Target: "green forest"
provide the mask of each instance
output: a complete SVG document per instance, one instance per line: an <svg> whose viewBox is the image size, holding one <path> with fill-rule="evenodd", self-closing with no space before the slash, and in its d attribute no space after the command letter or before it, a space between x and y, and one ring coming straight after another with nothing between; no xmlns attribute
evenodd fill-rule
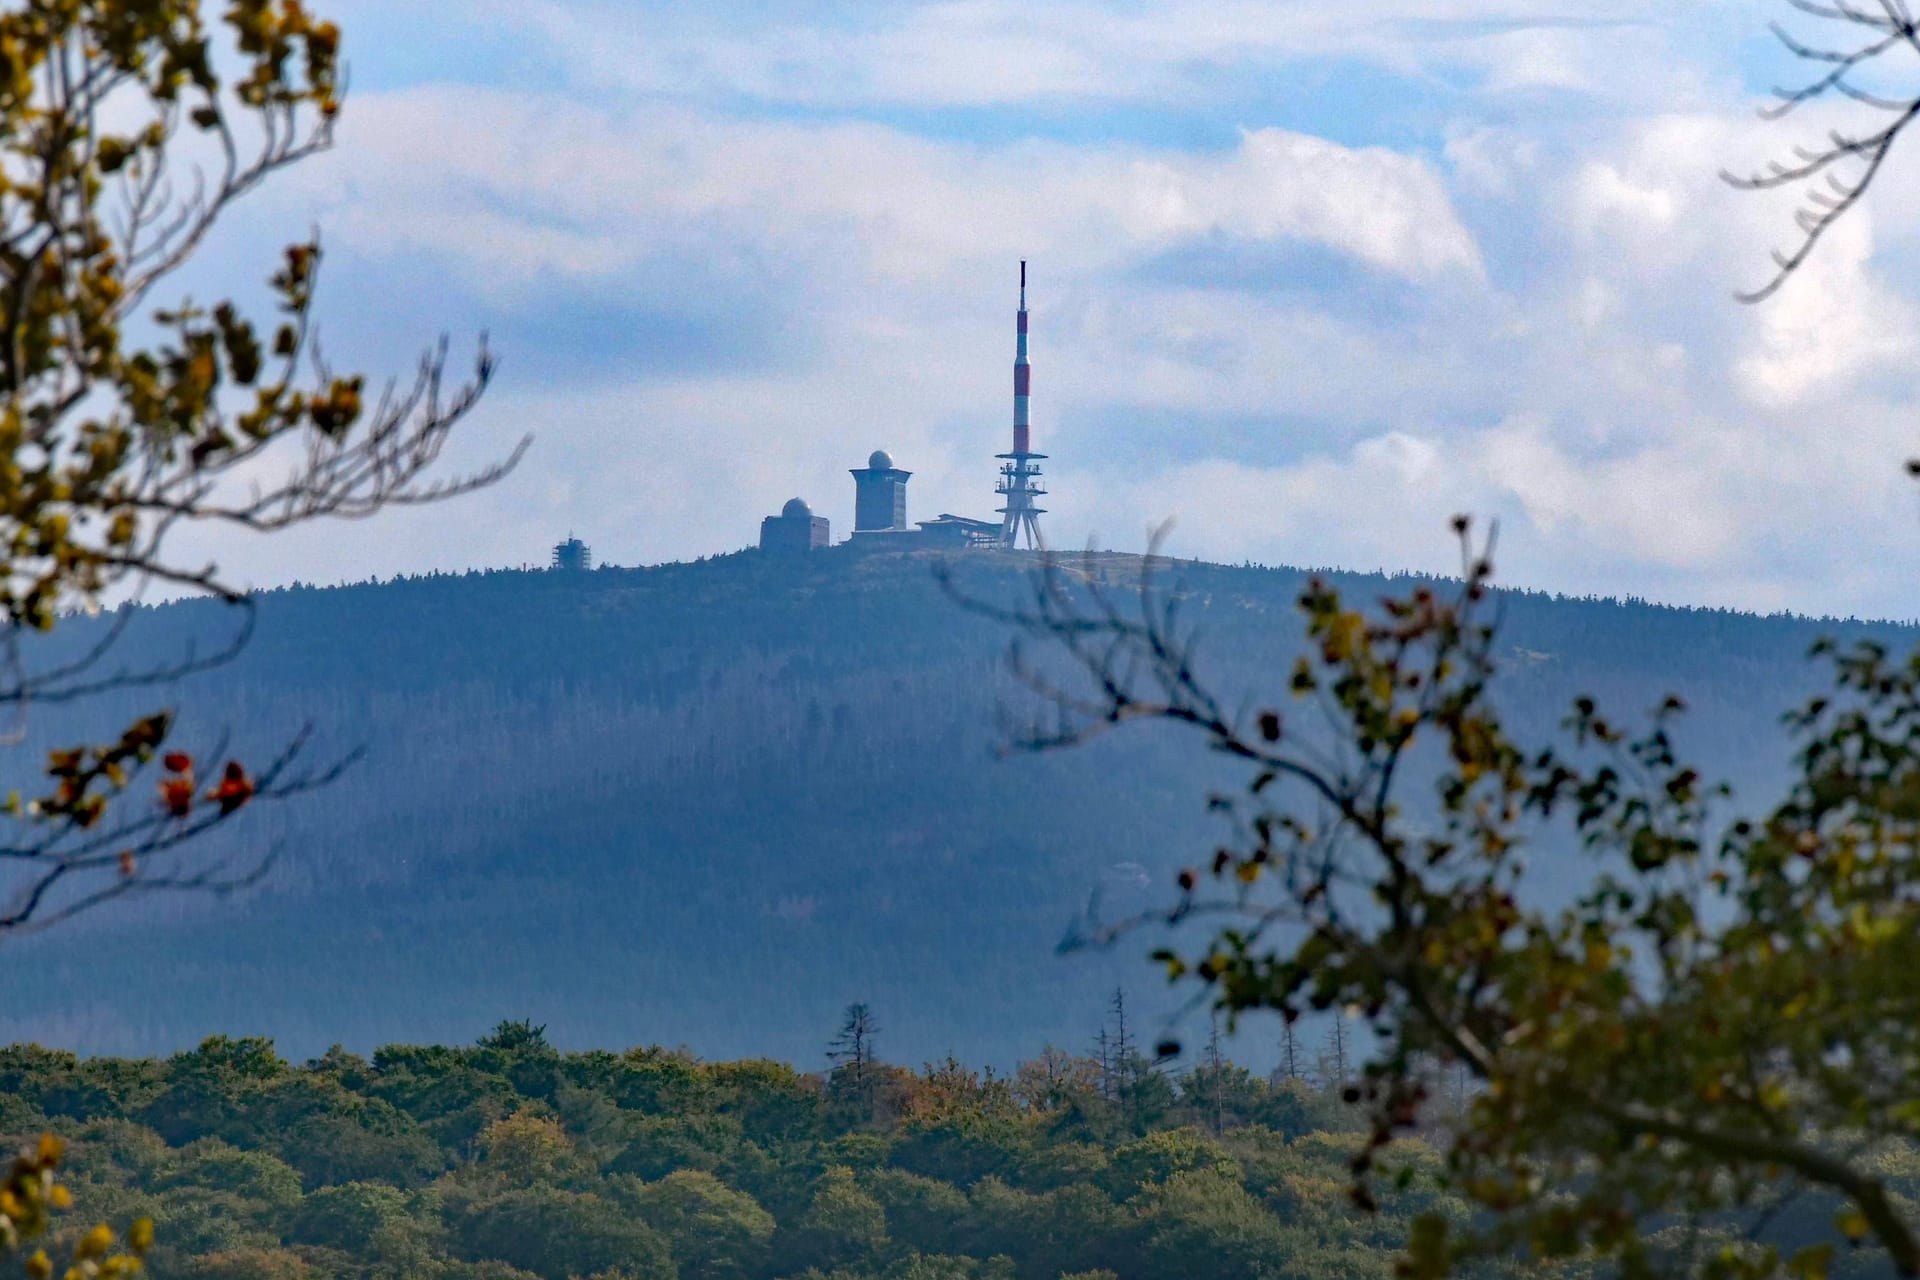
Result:
<svg viewBox="0 0 1920 1280"><path fill-rule="evenodd" d="M912 1071L845 1050L832 1071L811 1074L771 1060L703 1061L680 1049L559 1053L536 1025L509 1021L471 1047L387 1045L366 1059L336 1047L303 1065L286 1062L267 1039L218 1037L167 1059L88 1058L28 1045L0 1050L0 1131L22 1142L47 1129L70 1143L69 1184L89 1221L154 1220L151 1273L181 1280L570 1280L1259 1280L1381 1280L1394 1275L1414 1213L1468 1217L1427 1135L1395 1143L1393 1191L1375 1213L1351 1205L1349 1161L1366 1140L1360 1116L1328 1074L1258 1076L1209 1050L1182 1072L1161 1066L1110 1032L1090 1056L1048 1048L1004 1075L945 1060ZM1820 1232L1833 1206L1825 1197L1768 1205L1766 1237ZM1719 1232L1675 1228L1653 1242L1673 1251L1717 1248ZM1886 1160L1903 1194L1920 1193L1920 1153ZM1458 1092L1434 1108L1428 1124L1442 1129L1467 1096ZM1835 1274L1880 1274L1884 1255L1864 1255Z"/></svg>
<svg viewBox="0 0 1920 1280"><path fill-rule="evenodd" d="M22 1139L48 1127L70 1141L74 1196L92 1218L155 1220L154 1275L241 1280L346 1277L749 1280L778 1277L914 1280L1390 1276L1409 1210L1441 1201L1432 1150L1417 1141L1398 1153L1410 1174L1405 1198L1386 1215L1359 1215L1346 1202L1345 1165L1356 1141L1347 1107L1326 1091L1286 1077L1272 1083L1218 1057L1175 1076L1131 1050L1089 1058L1048 1050L1004 1076L946 1060L911 1072L864 1056L819 1075L764 1060L709 1062L663 1048L560 1054L528 1023L507 1023L471 1048L387 1046L365 1059L337 1048L301 1066L287 1063L268 1040L217 1038L169 1059L100 1059L20 1045L0 1052L0 1127Z"/></svg>
<svg viewBox="0 0 1920 1280"><path fill-rule="evenodd" d="M1353 1114L1329 1091L1286 1076L1271 1082L1217 1057L1175 1076L1133 1051L1086 1058L1050 1049L1004 1076L945 1061L914 1071L867 1061L812 1075L766 1059L710 1063L664 1048L561 1054L527 1023L506 1023L471 1048L385 1046L366 1059L337 1048L303 1065L288 1064L265 1039L215 1038L170 1059L90 1059L25 1045L0 1051L0 1129L22 1140L48 1128L71 1142L74 1194L92 1218L155 1220L154 1274L189 1280L368 1278L723 1280L808 1276L858 1280L1032 1280L1389 1277L1411 1211L1446 1203L1432 1149L1416 1140L1395 1152L1409 1174L1405 1192L1381 1215L1358 1214L1347 1202L1346 1163L1360 1139Z"/></svg>

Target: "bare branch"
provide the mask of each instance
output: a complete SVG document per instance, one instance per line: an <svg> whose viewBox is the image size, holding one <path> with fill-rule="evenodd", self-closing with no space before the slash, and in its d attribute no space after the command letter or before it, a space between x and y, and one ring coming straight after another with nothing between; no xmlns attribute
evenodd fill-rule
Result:
<svg viewBox="0 0 1920 1280"><path fill-rule="evenodd" d="M1857 135L1831 130L1824 144L1793 147L1793 163L1770 162L1763 168L1741 175L1723 169L1721 178L1739 189L1765 191L1812 184L1793 219L1799 234L1789 249L1772 252L1773 272L1760 287L1735 295L1749 305L1772 297L1810 258L1823 237L1866 195L1897 143L1920 110L1920 95L1889 97L1860 86L1849 78L1897 49L1920 57L1920 33L1902 0L1880 0L1877 14L1844 2L1825 4L1809 0L1788 0L1795 9L1815 19L1866 34L1852 47L1822 46L1803 41L1776 22L1770 28L1791 57L1826 69L1798 87L1776 89L1777 103L1760 111L1762 119L1780 120L1810 102L1841 98L1893 116L1883 126Z"/></svg>

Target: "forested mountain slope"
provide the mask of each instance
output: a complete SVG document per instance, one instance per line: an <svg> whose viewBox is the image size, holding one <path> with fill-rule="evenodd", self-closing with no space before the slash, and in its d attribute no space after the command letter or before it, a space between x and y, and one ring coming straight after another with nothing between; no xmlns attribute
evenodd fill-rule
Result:
<svg viewBox="0 0 1920 1280"><path fill-rule="evenodd" d="M1134 946L1112 955L1056 958L1053 946L1096 888L1111 912L1146 903L1177 867L1212 848L1205 793L1234 776L1178 736L1144 730L1057 755L999 758L997 713L1027 706L1004 673L1005 627L961 609L939 589L926 555L852 556L838 552L780 565L749 552L691 564L573 574L498 572L263 594L252 641L236 661L165 690L122 692L82 708L34 708L13 768L21 779L50 739L104 733L137 712L177 701L190 745L230 741L256 759L311 721L323 752L365 746L366 761L322 794L250 816L250 845L214 851L242 859L280 847L264 885L234 898L156 901L113 909L10 949L39 976L0 1017L0 1037L130 1053L172 1050L235 1027L272 1035L289 1055L406 1040L466 1042L502 1018L537 1010L561 1045L683 1043L706 1056L773 1055L814 1063L847 1002L874 1005L894 1060L915 1062L959 1048L977 1060L1010 1062L1050 1041L1082 1048L1115 981L1127 983L1148 1020L1173 1006ZM1778 714L1815 685L1804 651L1819 634L1874 634L1905 646L1910 630L1515 594L1505 599L1506 705L1524 735L1546 734L1580 692L1628 713L1679 690L1692 705L1681 743L1715 773L1756 794L1778 783L1787 752ZM1292 609L1303 571L1177 565L1214 679L1227 690L1280 689L1299 632ZM201 601L140 610L109 666L161 661L232 632L234 610ZM962 579L987 596L1018 590L1030 560L983 551L962 563ZM96 637L105 619L63 627L30 661L51 662ZM1409 585L1341 574L1362 599ZM1272 1047L1242 1043L1235 1056L1258 1063Z"/></svg>

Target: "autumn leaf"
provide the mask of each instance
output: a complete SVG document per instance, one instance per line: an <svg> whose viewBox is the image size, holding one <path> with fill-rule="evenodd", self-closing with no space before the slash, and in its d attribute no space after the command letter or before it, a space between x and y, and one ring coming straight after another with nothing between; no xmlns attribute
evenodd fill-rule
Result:
<svg viewBox="0 0 1920 1280"><path fill-rule="evenodd" d="M238 761L229 761L225 767L221 781L207 793L206 799L219 805L222 814L230 814L245 805L255 795L255 785Z"/></svg>
<svg viewBox="0 0 1920 1280"><path fill-rule="evenodd" d="M190 813L194 800L194 784L190 778L172 778L159 783L159 790L162 804L174 818L184 818Z"/></svg>

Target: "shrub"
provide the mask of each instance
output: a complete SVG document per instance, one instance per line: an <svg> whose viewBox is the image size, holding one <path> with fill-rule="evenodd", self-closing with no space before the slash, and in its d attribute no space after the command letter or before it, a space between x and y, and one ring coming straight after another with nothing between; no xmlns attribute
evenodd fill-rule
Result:
<svg viewBox="0 0 1920 1280"><path fill-rule="evenodd" d="M306 1280L314 1274L308 1264L295 1253L282 1248L255 1248L206 1254L187 1261L175 1274L182 1280Z"/></svg>
<svg viewBox="0 0 1920 1280"><path fill-rule="evenodd" d="M1236 1183L1240 1177L1239 1166L1221 1145L1191 1127L1156 1132L1121 1147L1114 1152L1105 1183L1117 1198L1129 1199L1147 1187L1164 1182L1180 1172L1219 1168L1229 1172Z"/></svg>
<svg viewBox="0 0 1920 1280"><path fill-rule="evenodd" d="M161 1187L196 1187L228 1193L272 1211L284 1211L299 1203L303 1192L299 1174L285 1162L266 1152L240 1150L215 1139L198 1142L178 1152L167 1175L160 1182Z"/></svg>
<svg viewBox="0 0 1920 1280"><path fill-rule="evenodd" d="M633 1195L635 1210L641 1219L667 1237L680 1274L690 1280L737 1280L756 1273L763 1263L776 1228L775 1220L752 1196L729 1187L712 1175L701 1171L683 1170L641 1187Z"/></svg>
<svg viewBox="0 0 1920 1280"><path fill-rule="evenodd" d="M676 1274L669 1245L660 1233L598 1196L541 1186L507 1191L471 1203L454 1229L466 1255L472 1260L493 1259L530 1271L548 1280L591 1275L619 1268L639 1280L674 1280Z"/></svg>
<svg viewBox="0 0 1920 1280"><path fill-rule="evenodd" d="M794 1234L794 1253L798 1261L821 1266L835 1266L863 1260L882 1252L888 1242L885 1213L881 1204L857 1184L853 1170L842 1165L828 1169L817 1182L815 1193Z"/></svg>
<svg viewBox="0 0 1920 1280"><path fill-rule="evenodd" d="M554 1120L523 1110L492 1123L480 1134L480 1148L488 1170L508 1182L521 1186L550 1181L575 1171L578 1162L572 1140Z"/></svg>
<svg viewBox="0 0 1920 1280"><path fill-rule="evenodd" d="M340 1249L349 1253L363 1253L368 1249L376 1233L383 1227L406 1216L406 1195L392 1186L361 1182L350 1182L317 1190L305 1197L293 1215L289 1228L293 1240Z"/></svg>

